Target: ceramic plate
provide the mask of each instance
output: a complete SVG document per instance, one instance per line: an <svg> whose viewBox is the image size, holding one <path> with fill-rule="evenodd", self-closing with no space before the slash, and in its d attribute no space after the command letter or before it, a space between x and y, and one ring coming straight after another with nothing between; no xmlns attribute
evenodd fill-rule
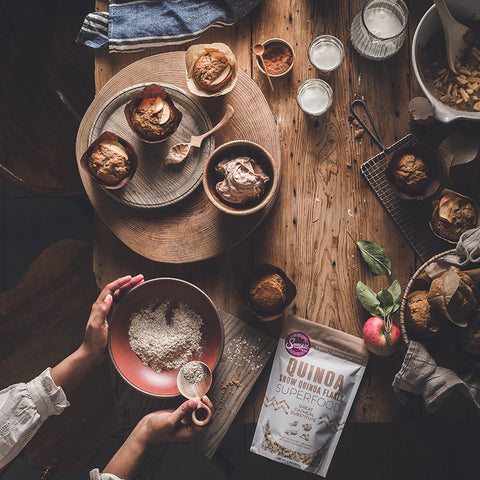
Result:
<svg viewBox="0 0 480 480"><path fill-rule="evenodd" d="M186 159L179 165L165 165L164 160L170 147L175 144L189 142L192 135L198 136L212 128L211 120L203 108L194 97L177 87L167 84L159 83L168 93L177 107L184 115L176 132L163 142L155 144L144 143L128 126L124 113L125 105L143 89L150 82L131 86L117 93L101 108L93 122L89 133L88 144L90 144L105 131L110 131L118 135L131 144L136 151L139 159L137 171L131 180L123 187L117 190L104 190L112 197L124 204L139 208L155 208L168 206L180 201L196 189L201 182L204 164L214 149L214 136L207 137L200 148L192 148Z"/></svg>

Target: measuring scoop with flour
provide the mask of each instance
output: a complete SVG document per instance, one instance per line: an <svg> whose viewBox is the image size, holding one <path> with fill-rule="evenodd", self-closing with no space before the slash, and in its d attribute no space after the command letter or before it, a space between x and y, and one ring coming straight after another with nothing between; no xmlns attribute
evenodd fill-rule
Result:
<svg viewBox="0 0 480 480"><path fill-rule="evenodd" d="M177 378L177 387L182 396L188 399L193 399L197 401L197 407L192 413L192 420L196 426L204 426L208 424L212 417L212 410L200 400L206 395L210 388L212 383L212 373L210 369L205 363L198 361L191 361L182 367L179 372ZM199 413L203 411L201 419Z"/></svg>

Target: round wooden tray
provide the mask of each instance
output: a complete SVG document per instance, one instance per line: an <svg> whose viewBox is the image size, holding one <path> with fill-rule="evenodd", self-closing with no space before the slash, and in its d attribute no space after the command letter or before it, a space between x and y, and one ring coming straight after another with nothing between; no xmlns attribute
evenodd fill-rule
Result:
<svg viewBox="0 0 480 480"><path fill-rule="evenodd" d="M203 170L206 161L215 148L213 136L206 138L200 148L192 148L186 159L179 165L165 165L164 160L170 148L176 144L189 142L191 137L201 135L212 128L211 120L203 108L192 95L176 87L164 83L160 84L167 92L183 115L179 128L166 140L160 143L145 143L132 130L128 124L124 112L125 105L148 85L144 83L128 87L115 95L101 108L90 129L88 140L89 146L105 131L113 132L131 144L141 160L133 177L122 189L105 189L105 192L120 202L130 206L141 208L157 208L174 204L186 197L201 183Z"/></svg>
<svg viewBox="0 0 480 480"><path fill-rule="evenodd" d="M84 187L98 215L119 239L134 251L151 260L169 263L186 263L204 260L220 255L240 242L256 229L272 207L274 200L261 211L250 216L236 217L221 212L209 202L202 188L198 188L189 196L175 205L159 209L140 209L127 206L110 197L79 165L79 170ZM220 120L227 104L231 104L236 112L229 123L215 135L215 142L218 146L230 140L243 139L258 143L270 152L275 162L275 174L280 176L281 162L279 136L274 118L267 102L260 89L248 75L239 70L236 87L224 97L197 99L210 116L214 125ZM116 93L131 85L147 82L159 82L168 83L188 91L186 83L184 52L173 52L147 57L129 65L114 76L99 92L83 117L77 136L76 148L77 164L88 145L88 135L93 121L101 107Z"/></svg>

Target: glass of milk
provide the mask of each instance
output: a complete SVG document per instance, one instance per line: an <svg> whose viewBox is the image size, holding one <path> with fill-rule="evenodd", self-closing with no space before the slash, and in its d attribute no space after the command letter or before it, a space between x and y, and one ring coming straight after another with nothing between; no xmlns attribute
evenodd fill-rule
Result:
<svg viewBox="0 0 480 480"><path fill-rule="evenodd" d="M345 51L342 42L336 37L329 35L321 35L314 39L311 43L308 49L308 56L310 63L320 71L325 73L334 71L336 69L341 65L345 56Z"/></svg>
<svg viewBox="0 0 480 480"><path fill-rule="evenodd" d="M309 79L300 85L297 91L296 99L298 105L303 112L312 116L320 116L328 110L332 104L333 98L333 91L328 83L321 79Z"/></svg>
<svg viewBox="0 0 480 480"><path fill-rule="evenodd" d="M379 61L385 60L393 56L401 47L405 41L408 22L408 8L402 0L368 0L364 5L362 11L357 14L353 21L350 34L352 43L359 54L369 59Z"/></svg>

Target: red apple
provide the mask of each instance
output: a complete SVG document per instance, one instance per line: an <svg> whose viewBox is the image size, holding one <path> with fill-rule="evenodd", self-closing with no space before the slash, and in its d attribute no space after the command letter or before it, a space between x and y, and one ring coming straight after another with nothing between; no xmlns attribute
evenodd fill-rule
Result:
<svg viewBox="0 0 480 480"><path fill-rule="evenodd" d="M397 325L393 324L389 336L390 343L387 341L385 327L383 319L379 317L371 317L365 322L363 329L363 338L367 349L374 354L382 356L387 356L393 354L399 346L400 340L400 330Z"/></svg>

